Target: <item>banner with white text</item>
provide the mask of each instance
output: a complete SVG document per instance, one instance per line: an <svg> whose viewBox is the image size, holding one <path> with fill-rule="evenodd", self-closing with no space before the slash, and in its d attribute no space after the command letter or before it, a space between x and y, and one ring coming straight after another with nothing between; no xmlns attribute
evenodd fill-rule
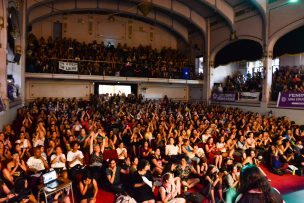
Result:
<svg viewBox="0 0 304 203"><path fill-rule="evenodd" d="M77 63L69 62L65 62L59 61L59 69L61 70L68 71L72 71L77 72L78 70L78 65Z"/></svg>
<svg viewBox="0 0 304 203"><path fill-rule="evenodd" d="M296 92L283 92L285 93L280 93L278 99L277 103L277 107L286 108L304 108L304 93Z"/></svg>

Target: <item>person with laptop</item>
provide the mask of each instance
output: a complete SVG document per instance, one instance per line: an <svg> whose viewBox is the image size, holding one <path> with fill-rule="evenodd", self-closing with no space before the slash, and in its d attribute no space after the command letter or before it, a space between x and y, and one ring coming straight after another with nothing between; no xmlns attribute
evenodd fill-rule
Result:
<svg viewBox="0 0 304 203"><path fill-rule="evenodd" d="M84 157L83 152L79 150L79 145L77 141L75 141L71 143L71 148L72 150L68 152L67 157L68 167L70 172L70 176L72 179L73 181L76 176L77 171L81 168L82 168L84 160L83 161Z"/></svg>

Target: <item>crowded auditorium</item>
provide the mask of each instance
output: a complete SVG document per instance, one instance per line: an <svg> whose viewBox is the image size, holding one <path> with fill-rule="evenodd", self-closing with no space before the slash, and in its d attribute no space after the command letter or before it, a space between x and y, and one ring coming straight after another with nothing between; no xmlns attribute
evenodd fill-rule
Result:
<svg viewBox="0 0 304 203"><path fill-rule="evenodd" d="M25 203L302 203L304 194L304 1L300 0L0 0L0 202Z"/></svg>

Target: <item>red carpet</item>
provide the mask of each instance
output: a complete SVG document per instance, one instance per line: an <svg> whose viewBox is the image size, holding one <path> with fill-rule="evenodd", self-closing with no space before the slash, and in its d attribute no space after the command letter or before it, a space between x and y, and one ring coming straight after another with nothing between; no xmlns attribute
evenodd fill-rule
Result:
<svg viewBox="0 0 304 203"><path fill-rule="evenodd" d="M291 174L286 174L282 176L277 175L269 172L265 167L261 167L267 175L271 182L270 182L272 186L276 188L283 194L285 194L299 190L304 189L304 176L293 175Z"/></svg>
<svg viewBox="0 0 304 203"><path fill-rule="evenodd" d="M283 194L285 194L299 190L304 189L304 177L296 176L298 175L287 174L280 176L269 172L264 166L261 167L267 175L268 177L271 181L271 185L276 188ZM100 189L97 196L97 203L112 203L116 200L114 194L101 189ZM203 187L200 185L195 188L196 191L200 190ZM194 191L194 190L189 190L191 191L189 192Z"/></svg>
<svg viewBox="0 0 304 203"><path fill-rule="evenodd" d="M113 203L115 200L115 195L112 193L106 191L102 189L99 189L97 196L97 203Z"/></svg>

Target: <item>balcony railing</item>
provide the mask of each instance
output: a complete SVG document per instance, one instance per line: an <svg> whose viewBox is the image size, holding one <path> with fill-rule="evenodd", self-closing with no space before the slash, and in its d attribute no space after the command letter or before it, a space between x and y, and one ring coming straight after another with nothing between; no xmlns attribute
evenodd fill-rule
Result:
<svg viewBox="0 0 304 203"><path fill-rule="evenodd" d="M165 66L153 65L137 63L123 63L104 61L79 60L75 59L64 59L50 58L48 59L43 59L39 61L35 61L27 60L26 68L26 72L31 73L40 73L63 74L90 75L128 77L160 78L173 79L179 79L202 80L204 75L195 75L194 70L186 67L181 68L170 66L171 65Z"/></svg>

